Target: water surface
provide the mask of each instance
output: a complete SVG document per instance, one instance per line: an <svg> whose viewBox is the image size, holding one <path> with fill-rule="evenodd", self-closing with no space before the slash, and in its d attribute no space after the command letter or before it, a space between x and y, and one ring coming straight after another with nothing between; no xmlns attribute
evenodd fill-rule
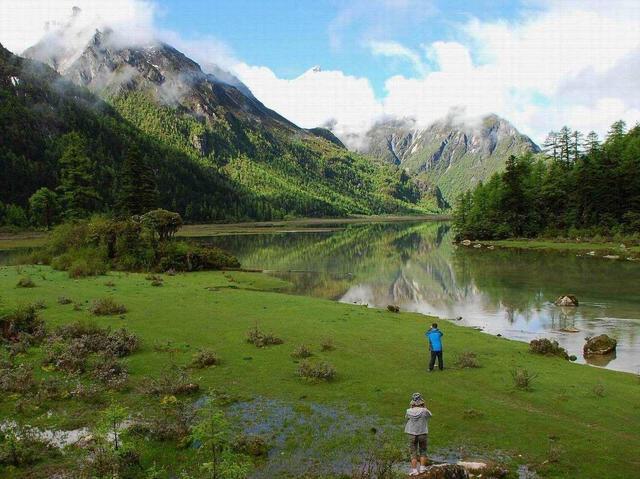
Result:
<svg viewBox="0 0 640 479"><path fill-rule="evenodd" d="M318 230L205 237L198 238L236 253L244 268L265 269L292 282L295 293L384 308L390 304L398 305L403 310L435 315L444 318L463 318L457 323L482 328L485 332L525 341L541 337L555 339L581 362L586 362L581 353L586 337L606 333L618 340L617 355L593 360L594 365L636 373L640 372L640 264L552 252L458 248L453 245L450 224L441 222L408 222L388 224L327 225L327 232ZM580 302L579 308L559 308L552 301L561 294L575 294ZM574 328L579 332L569 333L560 330Z"/></svg>

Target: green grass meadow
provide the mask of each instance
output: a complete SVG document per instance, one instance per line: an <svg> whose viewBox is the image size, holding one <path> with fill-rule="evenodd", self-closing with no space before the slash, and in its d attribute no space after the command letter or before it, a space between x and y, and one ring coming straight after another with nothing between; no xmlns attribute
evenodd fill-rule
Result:
<svg viewBox="0 0 640 479"><path fill-rule="evenodd" d="M541 477L586 478L635 478L640 468L640 376L579 365L555 358L532 355L526 344L491 336L440 319L445 348L445 372L426 373L428 351L424 333L434 318L408 313L395 313L283 293L286 283L260 273L215 272L163 275L164 285L154 288L143 274L112 273L108 275L76 280L46 266L0 267L0 310L42 299L48 307L41 312L49 328L76 320L94 321L104 326L126 327L142 337L142 348L127 359L131 388L115 397L133 410L144 407L144 399L134 386L146 375L156 375L172 361L186 366L199 347L213 349L223 362L218 366L190 373L203 389L214 388L242 397L266 397L305 405L313 403L347 408L355 414L375 417L396 427L401 441L404 415L411 392L422 391L433 414L430 426L430 452L462 449L470 455L506 458L513 472L518 464L530 464ZM15 413L16 395L0 399L0 418L20 418L30 423L67 428L90 424L95 419L95 407L70 400L48 405L38 412ZM299 344L309 345L314 354L311 360L327 360L338 372L335 381L312 383L299 379L291 352ZM87 306L91 300L111 296L129 309L124 317L92 317L85 307L79 311L56 301L62 295ZM245 341L245 333L255 325L284 339L285 344L259 349ZM538 374L531 391L515 389L510 371L520 366ZM481 368L459 369L453 366L455 356L468 350L477 354ZM182 452L151 445L146 459L174 462ZM154 345L169 340L181 350L171 354L154 350ZM35 288L16 288L19 277L29 275L35 283ZM334 341L335 351L320 352L320 343L328 337ZM38 361L38 350L27 352L25 360Z"/></svg>

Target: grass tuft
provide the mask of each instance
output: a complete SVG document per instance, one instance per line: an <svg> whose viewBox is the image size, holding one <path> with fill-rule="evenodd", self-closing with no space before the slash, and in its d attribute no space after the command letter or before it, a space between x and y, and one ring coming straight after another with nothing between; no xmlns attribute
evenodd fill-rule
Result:
<svg viewBox="0 0 640 479"><path fill-rule="evenodd" d="M306 360L299 364L298 370L298 374L301 378L310 380L331 381L335 379L337 373L335 367L326 362L313 363L313 362Z"/></svg>
<svg viewBox="0 0 640 479"><path fill-rule="evenodd" d="M124 314L127 312L127 308L122 304L117 303L113 298L107 297L108 298L97 299L93 301L89 308L91 314L99 316L114 315Z"/></svg>

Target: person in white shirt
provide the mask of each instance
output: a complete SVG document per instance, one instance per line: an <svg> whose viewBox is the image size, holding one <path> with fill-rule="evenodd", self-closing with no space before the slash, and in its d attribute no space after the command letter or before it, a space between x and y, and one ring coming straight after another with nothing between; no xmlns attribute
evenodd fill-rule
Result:
<svg viewBox="0 0 640 479"><path fill-rule="evenodd" d="M411 453L411 468L410 476L414 476L426 471L427 458L428 420L432 417L432 413L427 409L423 398L420 393L413 393L409 408L406 412L406 419L405 432L409 438L409 445ZM418 469L418 460L419 458L420 464Z"/></svg>

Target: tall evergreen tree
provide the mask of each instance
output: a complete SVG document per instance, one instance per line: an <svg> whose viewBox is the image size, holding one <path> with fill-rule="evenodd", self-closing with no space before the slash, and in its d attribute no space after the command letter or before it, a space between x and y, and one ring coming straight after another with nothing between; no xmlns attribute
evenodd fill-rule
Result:
<svg viewBox="0 0 640 479"><path fill-rule="evenodd" d="M97 190L95 178L97 165L90 155L86 139L77 132L71 132L61 137L63 148L59 162L60 166L60 184L58 188L61 193L66 210L65 215L69 217L83 217L97 210L101 201L101 197Z"/></svg>
<svg viewBox="0 0 640 479"><path fill-rule="evenodd" d="M149 160L142 152L137 145L130 145L126 154L123 164L121 176L121 186L118 199L118 210L122 213L128 215L143 214L157 207L158 197L158 192L154 173L149 164Z"/></svg>

